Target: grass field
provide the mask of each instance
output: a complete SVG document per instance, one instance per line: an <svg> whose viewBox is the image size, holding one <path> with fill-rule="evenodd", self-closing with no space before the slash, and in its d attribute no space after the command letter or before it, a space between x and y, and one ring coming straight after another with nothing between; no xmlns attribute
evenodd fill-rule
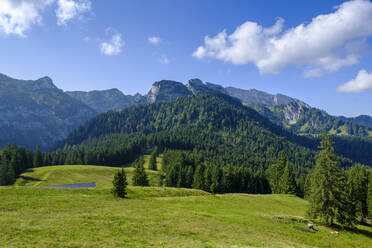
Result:
<svg viewBox="0 0 372 248"><path fill-rule="evenodd" d="M63 165L59 166L51 166L35 168L23 173L20 178L16 181L16 185L21 186L42 186L64 184L84 183L95 182L98 188L103 188L112 187L112 182L114 175L121 168L102 166L74 165ZM159 186L159 179L158 172L154 171L146 170L151 186ZM128 166L125 170L129 184L131 184L134 168Z"/></svg>
<svg viewBox="0 0 372 248"><path fill-rule="evenodd" d="M29 187L19 186L0 187L0 247L372 247L372 227L360 226L353 230L341 230L338 235L331 234L331 229L318 225L314 227L320 231L313 233L305 232L299 228L307 229L307 222L304 218L307 202L297 197L285 195L258 195L236 194L213 195L197 190L156 187L128 187L128 199L117 199L110 195L109 185L106 181L111 181L107 168L88 166L86 170L86 175L90 174L102 182L98 188L86 189L48 189L41 187L43 183L36 185L26 181L26 185L33 185ZM59 174L73 178L80 178L74 172L82 173L78 170L71 170L65 175L59 167L54 170L45 182L64 183L64 180L51 177ZM47 170L48 167L35 169L34 174L41 169ZM105 176L100 177L101 168ZM97 169L98 173L88 172Z"/></svg>

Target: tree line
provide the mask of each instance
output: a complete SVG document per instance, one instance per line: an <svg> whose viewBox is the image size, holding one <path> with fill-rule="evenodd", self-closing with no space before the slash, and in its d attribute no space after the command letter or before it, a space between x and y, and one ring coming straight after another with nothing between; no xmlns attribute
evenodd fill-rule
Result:
<svg viewBox="0 0 372 248"><path fill-rule="evenodd" d="M14 183L16 179L21 173L30 168L43 166L43 156L47 156L41 153L39 145L37 146L34 152L26 149L23 147L19 147L14 144L8 144L4 149L0 151L0 185L10 185Z"/></svg>

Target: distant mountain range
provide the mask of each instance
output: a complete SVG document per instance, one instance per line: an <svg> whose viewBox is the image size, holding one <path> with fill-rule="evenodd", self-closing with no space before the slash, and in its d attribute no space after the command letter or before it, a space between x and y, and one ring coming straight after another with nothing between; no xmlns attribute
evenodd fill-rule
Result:
<svg viewBox="0 0 372 248"><path fill-rule="evenodd" d="M155 82L147 94L124 95L119 89L99 90L86 92L80 91L64 91L57 88L48 76L37 80L18 80L0 73L0 148L11 142L33 149L38 143L45 150L51 148L56 142L64 139L73 130L93 117L110 110L117 110L136 105L171 100L184 96L197 94L203 92L209 92L228 95L237 98L247 106L253 108L273 122L298 134L316 134L327 132L342 135L364 137L372 136L372 116L363 116L352 118L330 116L325 112L311 107L302 101L280 94L274 95L253 89L247 90L230 87L223 87L217 84L205 83L198 79L190 79L186 85L180 82L165 80Z"/></svg>
<svg viewBox="0 0 372 248"><path fill-rule="evenodd" d="M367 115L359 115L361 116L353 117L349 117L339 116L339 118L344 120L356 123L362 125L372 127L372 117Z"/></svg>
<svg viewBox="0 0 372 248"><path fill-rule="evenodd" d="M44 77L34 81L30 80L19 80L0 74L0 148L5 146L10 142L33 149L38 144L44 149L50 148L55 142L64 138L75 128L93 117L97 114L92 108L70 96L55 86L49 77Z"/></svg>

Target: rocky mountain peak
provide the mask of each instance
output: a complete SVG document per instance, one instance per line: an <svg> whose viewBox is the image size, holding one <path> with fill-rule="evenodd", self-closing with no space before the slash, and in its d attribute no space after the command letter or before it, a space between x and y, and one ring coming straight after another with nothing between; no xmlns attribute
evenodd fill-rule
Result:
<svg viewBox="0 0 372 248"><path fill-rule="evenodd" d="M41 89L57 89L57 88L54 84L52 79L50 77L46 76L35 81L35 84L33 88L34 90Z"/></svg>
<svg viewBox="0 0 372 248"><path fill-rule="evenodd" d="M216 92L220 93L227 94L227 93L223 87L219 85L210 83L209 82L203 83L203 81L199 79L192 79L190 80L189 80L186 86L190 92L191 91L193 94L197 94L203 92Z"/></svg>
<svg viewBox="0 0 372 248"><path fill-rule="evenodd" d="M191 93L185 85L179 82L168 80L163 80L156 82L153 84L151 89L147 95L148 102L152 103L156 101L163 101L170 100L183 96L190 95Z"/></svg>

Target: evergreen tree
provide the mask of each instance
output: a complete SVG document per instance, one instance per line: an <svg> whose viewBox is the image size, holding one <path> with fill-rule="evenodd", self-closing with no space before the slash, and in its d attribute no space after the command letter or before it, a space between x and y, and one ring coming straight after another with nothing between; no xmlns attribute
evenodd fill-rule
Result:
<svg viewBox="0 0 372 248"><path fill-rule="evenodd" d="M201 165L198 165L194 173L193 184L192 183L192 188L197 189L203 189L204 185L203 169Z"/></svg>
<svg viewBox="0 0 372 248"><path fill-rule="evenodd" d="M127 192L126 193L127 182L126 175L124 169L122 168L120 172L120 170L115 174L112 184L113 182L113 187L112 191L111 191L114 196L118 197L123 198L126 196Z"/></svg>
<svg viewBox="0 0 372 248"><path fill-rule="evenodd" d="M155 147L152 152L150 156L149 163L149 169L152 170L157 170L157 167L156 158L158 154L158 150L157 147Z"/></svg>
<svg viewBox="0 0 372 248"><path fill-rule="evenodd" d="M212 183L211 182L211 171L209 167L208 165L204 171L204 185L203 190L209 192L210 192L210 188Z"/></svg>
<svg viewBox="0 0 372 248"><path fill-rule="evenodd" d="M33 163L34 167L41 167L43 165L43 161L42 154L40 150L40 146L38 145L37 144L34 154Z"/></svg>
<svg viewBox="0 0 372 248"><path fill-rule="evenodd" d="M0 156L0 186L5 185L9 184L8 183L8 172L7 165L6 165L4 160L2 156Z"/></svg>
<svg viewBox="0 0 372 248"><path fill-rule="evenodd" d="M372 218L372 171L370 168L369 173L368 191L367 203L368 207L368 215L371 220Z"/></svg>
<svg viewBox="0 0 372 248"><path fill-rule="evenodd" d="M225 168L224 167L222 179L223 186L222 184L223 190L223 191L227 193L231 193L234 192L233 188L234 176L233 171L231 167L232 166L229 166Z"/></svg>
<svg viewBox="0 0 372 248"><path fill-rule="evenodd" d="M186 175L186 186L187 188L191 188L193 183L193 179L194 171L192 166L188 166L187 168Z"/></svg>
<svg viewBox="0 0 372 248"><path fill-rule="evenodd" d="M298 192L296 183L295 178L292 171L291 167L289 163L287 163L282 176L280 179L280 189L281 193L286 194L297 194L297 192Z"/></svg>
<svg viewBox="0 0 372 248"><path fill-rule="evenodd" d="M220 193L221 191L221 183L222 173L221 169L217 166L214 166L212 170L211 176L211 180L212 184L211 185L210 190L213 194Z"/></svg>
<svg viewBox="0 0 372 248"><path fill-rule="evenodd" d="M368 172L365 166L357 165L352 167L348 171L348 179L349 197L353 202L356 208L356 211L361 218L360 222L365 222L368 214L367 202L368 190Z"/></svg>
<svg viewBox="0 0 372 248"><path fill-rule="evenodd" d="M133 177L133 185L136 186L149 186L149 183L148 178L146 173L142 162L138 162L140 163L137 163L135 169Z"/></svg>
<svg viewBox="0 0 372 248"><path fill-rule="evenodd" d="M280 181L281 183L281 178L284 172L284 170L288 164L288 161L286 156L284 152L282 151L279 156L280 156L278 162L268 168L266 175L267 173L271 189L274 194L278 194L283 193L281 188Z"/></svg>
<svg viewBox="0 0 372 248"><path fill-rule="evenodd" d="M312 174L309 198L309 205L308 214L310 218L318 219L328 225L332 225L336 222L343 226L347 226L352 225L355 221L355 210L353 205L349 199L346 190L347 182L345 173L338 167L338 157L334 154L333 141L329 134L323 134L320 147L321 149L317 156L316 166Z"/></svg>
<svg viewBox="0 0 372 248"><path fill-rule="evenodd" d="M311 183L313 176L311 171L306 177L305 183L304 186L304 198L307 199L309 198L311 191Z"/></svg>
<svg viewBox="0 0 372 248"><path fill-rule="evenodd" d="M167 168L167 170L165 176L165 185L168 187L175 187L177 186L178 178L177 172L174 166Z"/></svg>
<svg viewBox="0 0 372 248"><path fill-rule="evenodd" d="M181 166L181 165L178 164L176 168L177 168L176 170L178 173L177 183L177 187L182 188L186 187L186 168Z"/></svg>

